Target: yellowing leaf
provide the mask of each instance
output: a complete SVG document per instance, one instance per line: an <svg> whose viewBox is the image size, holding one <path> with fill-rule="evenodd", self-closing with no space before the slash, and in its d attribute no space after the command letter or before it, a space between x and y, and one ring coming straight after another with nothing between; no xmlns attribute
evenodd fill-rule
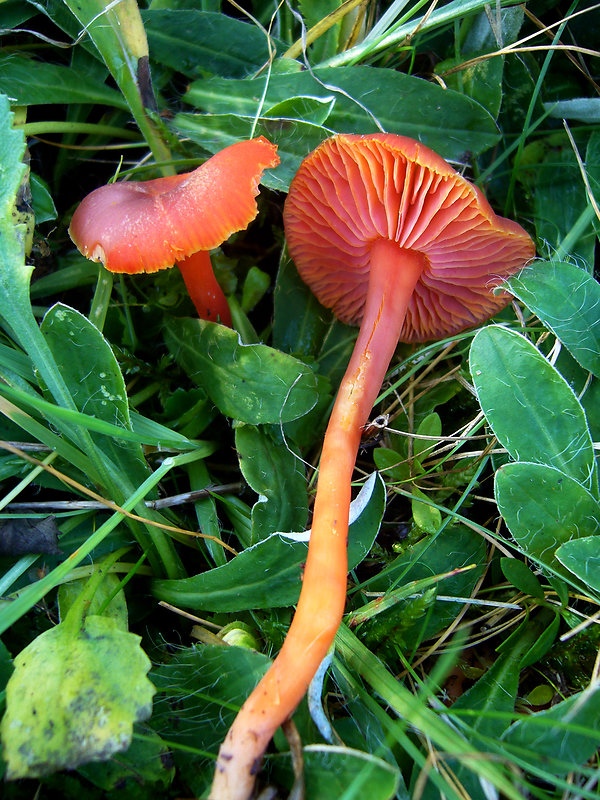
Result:
<svg viewBox="0 0 600 800"><path fill-rule="evenodd" d="M73 626L71 618L39 636L14 659L15 670L6 687L6 711L0 727L0 735L7 765L6 778L11 779L38 777L63 769L71 769L90 761L107 760L113 753L126 750L131 742L133 723L150 717L155 689L146 676L150 668L150 661L139 646L139 637L118 629L110 618L89 615L79 624Z"/></svg>

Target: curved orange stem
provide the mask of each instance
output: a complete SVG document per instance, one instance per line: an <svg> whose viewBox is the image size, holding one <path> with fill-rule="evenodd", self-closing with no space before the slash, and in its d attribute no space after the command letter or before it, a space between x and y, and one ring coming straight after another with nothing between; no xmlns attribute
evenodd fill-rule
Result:
<svg viewBox="0 0 600 800"><path fill-rule="evenodd" d="M396 243L381 241L372 247L369 287L364 315L351 360L340 386L323 443L309 547L302 588L296 611L280 653L241 709L220 749L210 799L215 800L249 800L262 755L278 726L293 713L333 641L343 614L346 594L348 517L351 493L351 481L362 432L378 394L397 343L409 300L427 260L420 253L400 249Z"/></svg>
<svg viewBox="0 0 600 800"><path fill-rule="evenodd" d="M208 251L198 251L189 257L177 262L190 296L196 308L200 318L221 323L230 327L232 323L230 310L225 296L215 277L209 253Z"/></svg>

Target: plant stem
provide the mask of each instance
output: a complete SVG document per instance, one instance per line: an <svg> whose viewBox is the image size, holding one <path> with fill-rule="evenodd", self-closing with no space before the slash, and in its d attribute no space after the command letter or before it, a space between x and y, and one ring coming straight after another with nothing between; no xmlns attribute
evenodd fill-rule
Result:
<svg viewBox="0 0 600 800"><path fill-rule="evenodd" d="M278 726L293 713L333 641L344 611L346 592L348 518L353 470L362 432L396 347L408 304L425 264L422 254L399 248L396 243L382 239L371 250L371 269L365 311L353 353L340 387L324 439L308 554L298 606L280 653L240 711L221 748L210 797L214 800L246 800L251 794L258 765L265 749Z"/></svg>

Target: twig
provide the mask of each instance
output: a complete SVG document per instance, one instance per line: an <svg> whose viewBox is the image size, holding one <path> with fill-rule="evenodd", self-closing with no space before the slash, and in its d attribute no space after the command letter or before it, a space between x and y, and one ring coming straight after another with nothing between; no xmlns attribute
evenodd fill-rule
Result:
<svg viewBox="0 0 600 800"><path fill-rule="evenodd" d="M156 510L194 502L199 499L216 494L227 494L241 491L244 487L243 483L237 482L228 484L210 486L204 489L191 491L150 501L144 501L145 506ZM38 510L70 511L75 510L98 510L106 507L106 503L98 501L64 500L52 500L48 501L28 502L17 502L8 504L5 510L14 511L28 510L34 512Z"/></svg>

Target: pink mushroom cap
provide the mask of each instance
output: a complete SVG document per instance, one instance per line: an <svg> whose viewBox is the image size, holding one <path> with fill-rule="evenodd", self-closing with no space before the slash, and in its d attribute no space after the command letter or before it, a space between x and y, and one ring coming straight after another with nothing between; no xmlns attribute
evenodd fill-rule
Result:
<svg viewBox="0 0 600 800"><path fill-rule="evenodd" d="M157 271L200 251L215 249L237 231L245 229L258 213L256 199L263 170L278 165L277 147L262 137L233 144L221 150L192 172L142 182L130 181L105 185L91 192L76 209L69 230L72 239L82 254L94 261L101 261L109 271L132 273Z"/></svg>

